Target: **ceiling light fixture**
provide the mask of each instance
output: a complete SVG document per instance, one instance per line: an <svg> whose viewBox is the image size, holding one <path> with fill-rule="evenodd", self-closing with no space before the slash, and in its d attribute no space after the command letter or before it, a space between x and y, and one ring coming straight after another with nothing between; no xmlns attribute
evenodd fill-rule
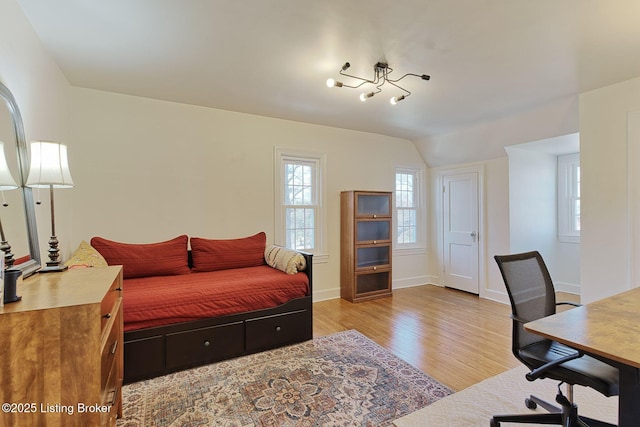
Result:
<svg viewBox="0 0 640 427"><path fill-rule="evenodd" d="M375 91L367 92L363 92L360 96L360 100L364 102L378 93L382 92L382 86L387 83L405 92L400 96L395 96L390 99L390 103L394 105L412 95L410 91L396 84L407 76L412 76L419 77L423 80L430 80L430 76L425 74L420 75L416 74L408 73L395 80L390 79L389 75L394 71L387 63L379 62L374 65L374 78L368 79L344 73L350 67L350 63L346 62L341 68L339 72L340 75L346 76L361 81L356 85L349 85L331 78L326 81L327 87L339 87L358 88L366 84L370 84L375 85Z"/></svg>

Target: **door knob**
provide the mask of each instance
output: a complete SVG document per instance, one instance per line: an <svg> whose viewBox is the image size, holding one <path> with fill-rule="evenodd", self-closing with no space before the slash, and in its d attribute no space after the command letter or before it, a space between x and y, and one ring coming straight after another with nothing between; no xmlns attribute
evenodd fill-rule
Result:
<svg viewBox="0 0 640 427"><path fill-rule="evenodd" d="M475 231L474 231L470 233L470 235L473 240L474 243L476 240L477 235Z"/></svg>

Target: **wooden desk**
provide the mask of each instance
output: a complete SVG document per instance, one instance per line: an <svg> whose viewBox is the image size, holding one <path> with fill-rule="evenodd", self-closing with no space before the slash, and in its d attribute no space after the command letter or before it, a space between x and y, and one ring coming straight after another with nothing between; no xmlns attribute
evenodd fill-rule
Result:
<svg viewBox="0 0 640 427"><path fill-rule="evenodd" d="M617 367L620 371L619 427L637 426L640 418L640 287L589 304L525 324L525 330L559 342L582 351Z"/></svg>

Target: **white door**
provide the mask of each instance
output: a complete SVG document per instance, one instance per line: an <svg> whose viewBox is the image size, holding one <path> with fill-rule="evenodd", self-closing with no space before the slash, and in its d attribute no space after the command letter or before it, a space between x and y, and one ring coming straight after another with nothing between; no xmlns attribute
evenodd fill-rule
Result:
<svg viewBox="0 0 640 427"><path fill-rule="evenodd" d="M479 293L479 277L478 218L478 172L443 175L443 198L442 202L443 212L444 283L445 286L477 294Z"/></svg>

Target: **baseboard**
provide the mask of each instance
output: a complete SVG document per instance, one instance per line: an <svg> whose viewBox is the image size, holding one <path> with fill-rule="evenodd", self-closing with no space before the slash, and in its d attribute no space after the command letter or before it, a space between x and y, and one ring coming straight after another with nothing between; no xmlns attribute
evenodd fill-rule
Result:
<svg viewBox="0 0 640 427"><path fill-rule="evenodd" d="M418 276L416 277L408 278L392 281L392 289L398 289L419 286L430 284L438 286L439 277L435 276ZM313 302L317 302L340 298L340 287L330 289L314 291L312 297Z"/></svg>
<svg viewBox="0 0 640 427"><path fill-rule="evenodd" d="M392 281L392 288L395 289L407 288L412 287L424 285L433 283L432 280L432 276L418 276L414 277L395 280Z"/></svg>
<svg viewBox="0 0 640 427"><path fill-rule="evenodd" d="M340 298L340 287L325 290L314 291L312 295L312 301L317 302L334 299Z"/></svg>
<svg viewBox="0 0 640 427"><path fill-rule="evenodd" d="M510 304L508 295L505 290L505 292L501 292L493 290L485 290L482 296L483 298L501 303L506 304Z"/></svg>
<svg viewBox="0 0 640 427"><path fill-rule="evenodd" d="M555 282L554 285L556 291L559 292L563 292L578 295L580 295L581 288L579 284L575 284L564 282Z"/></svg>

